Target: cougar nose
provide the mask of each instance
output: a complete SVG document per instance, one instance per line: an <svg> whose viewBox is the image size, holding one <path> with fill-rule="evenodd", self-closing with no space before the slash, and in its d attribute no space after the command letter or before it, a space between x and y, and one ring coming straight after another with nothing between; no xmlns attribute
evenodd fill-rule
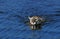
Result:
<svg viewBox="0 0 60 39"><path fill-rule="evenodd" d="M34 22L33 24L35 25L37 23Z"/></svg>
<svg viewBox="0 0 60 39"><path fill-rule="evenodd" d="M34 25L37 23L34 22L30 24Z"/></svg>

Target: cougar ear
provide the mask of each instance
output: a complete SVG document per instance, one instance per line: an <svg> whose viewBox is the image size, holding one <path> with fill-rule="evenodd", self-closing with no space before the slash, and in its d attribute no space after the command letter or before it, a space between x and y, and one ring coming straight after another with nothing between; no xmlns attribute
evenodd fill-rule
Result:
<svg viewBox="0 0 60 39"><path fill-rule="evenodd" d="M30 19L31 19L31 17L27 17Z"/></svg>

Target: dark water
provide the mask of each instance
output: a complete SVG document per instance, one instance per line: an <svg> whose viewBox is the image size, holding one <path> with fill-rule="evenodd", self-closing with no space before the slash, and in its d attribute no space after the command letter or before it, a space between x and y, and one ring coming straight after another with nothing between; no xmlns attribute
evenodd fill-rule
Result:
<svg viewBox="0 0 60 39"><path fill-rule="evenodd" d="M60 39L60 16L56 15L58 16L51 16L51 14L60 14L60 0L0 0L0 39ZM29 28L29 26L24 23L24 22L28 20L28 18L26 17L30 16L34 16L32 15L50 15L46 17L49 21L50 19L52 20L48 22L43 25L41 30L34 30L34 31ZM45 17L46 16L44 16L44 17Z"/></svg>

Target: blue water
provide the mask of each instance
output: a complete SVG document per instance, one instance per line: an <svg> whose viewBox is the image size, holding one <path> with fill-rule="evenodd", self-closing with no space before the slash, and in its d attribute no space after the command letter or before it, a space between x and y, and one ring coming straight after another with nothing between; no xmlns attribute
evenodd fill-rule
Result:
<svg viewBox="0 0 60 39"><path fill-rule="evenodd" d="M50 21L48 22L43 25L41 30L31 30L27 24L25 23L23 23L29 19L27 18L28 16L39 15L43 15L56 14L60 14L60 0L0 0L0 39L60 39L60 16L47 16L48 18L46 19L50 20L51 17L51 20L54 20L52 21Z"/></svg>

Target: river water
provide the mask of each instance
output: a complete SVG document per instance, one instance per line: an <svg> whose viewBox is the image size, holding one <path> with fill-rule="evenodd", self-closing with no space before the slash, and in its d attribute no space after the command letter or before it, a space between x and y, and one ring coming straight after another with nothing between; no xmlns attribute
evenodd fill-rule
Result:
<svg viewBox="0 0 60 39"><path fill-rule="evenodd" d="M60 16L50 16L53 14L60 14L60 0L0 0L0 39L60 39ZM24 22L28 20L28 16L33 16L34 15L40 15L38 16L42 15L49 15L45 17L48 19L49 21L51 18L51 21L45 23L42 27L42 29L38 30L31 30L29 26L30 25L28 25ZM44 17L46 16L42 16Z"/></svg>

